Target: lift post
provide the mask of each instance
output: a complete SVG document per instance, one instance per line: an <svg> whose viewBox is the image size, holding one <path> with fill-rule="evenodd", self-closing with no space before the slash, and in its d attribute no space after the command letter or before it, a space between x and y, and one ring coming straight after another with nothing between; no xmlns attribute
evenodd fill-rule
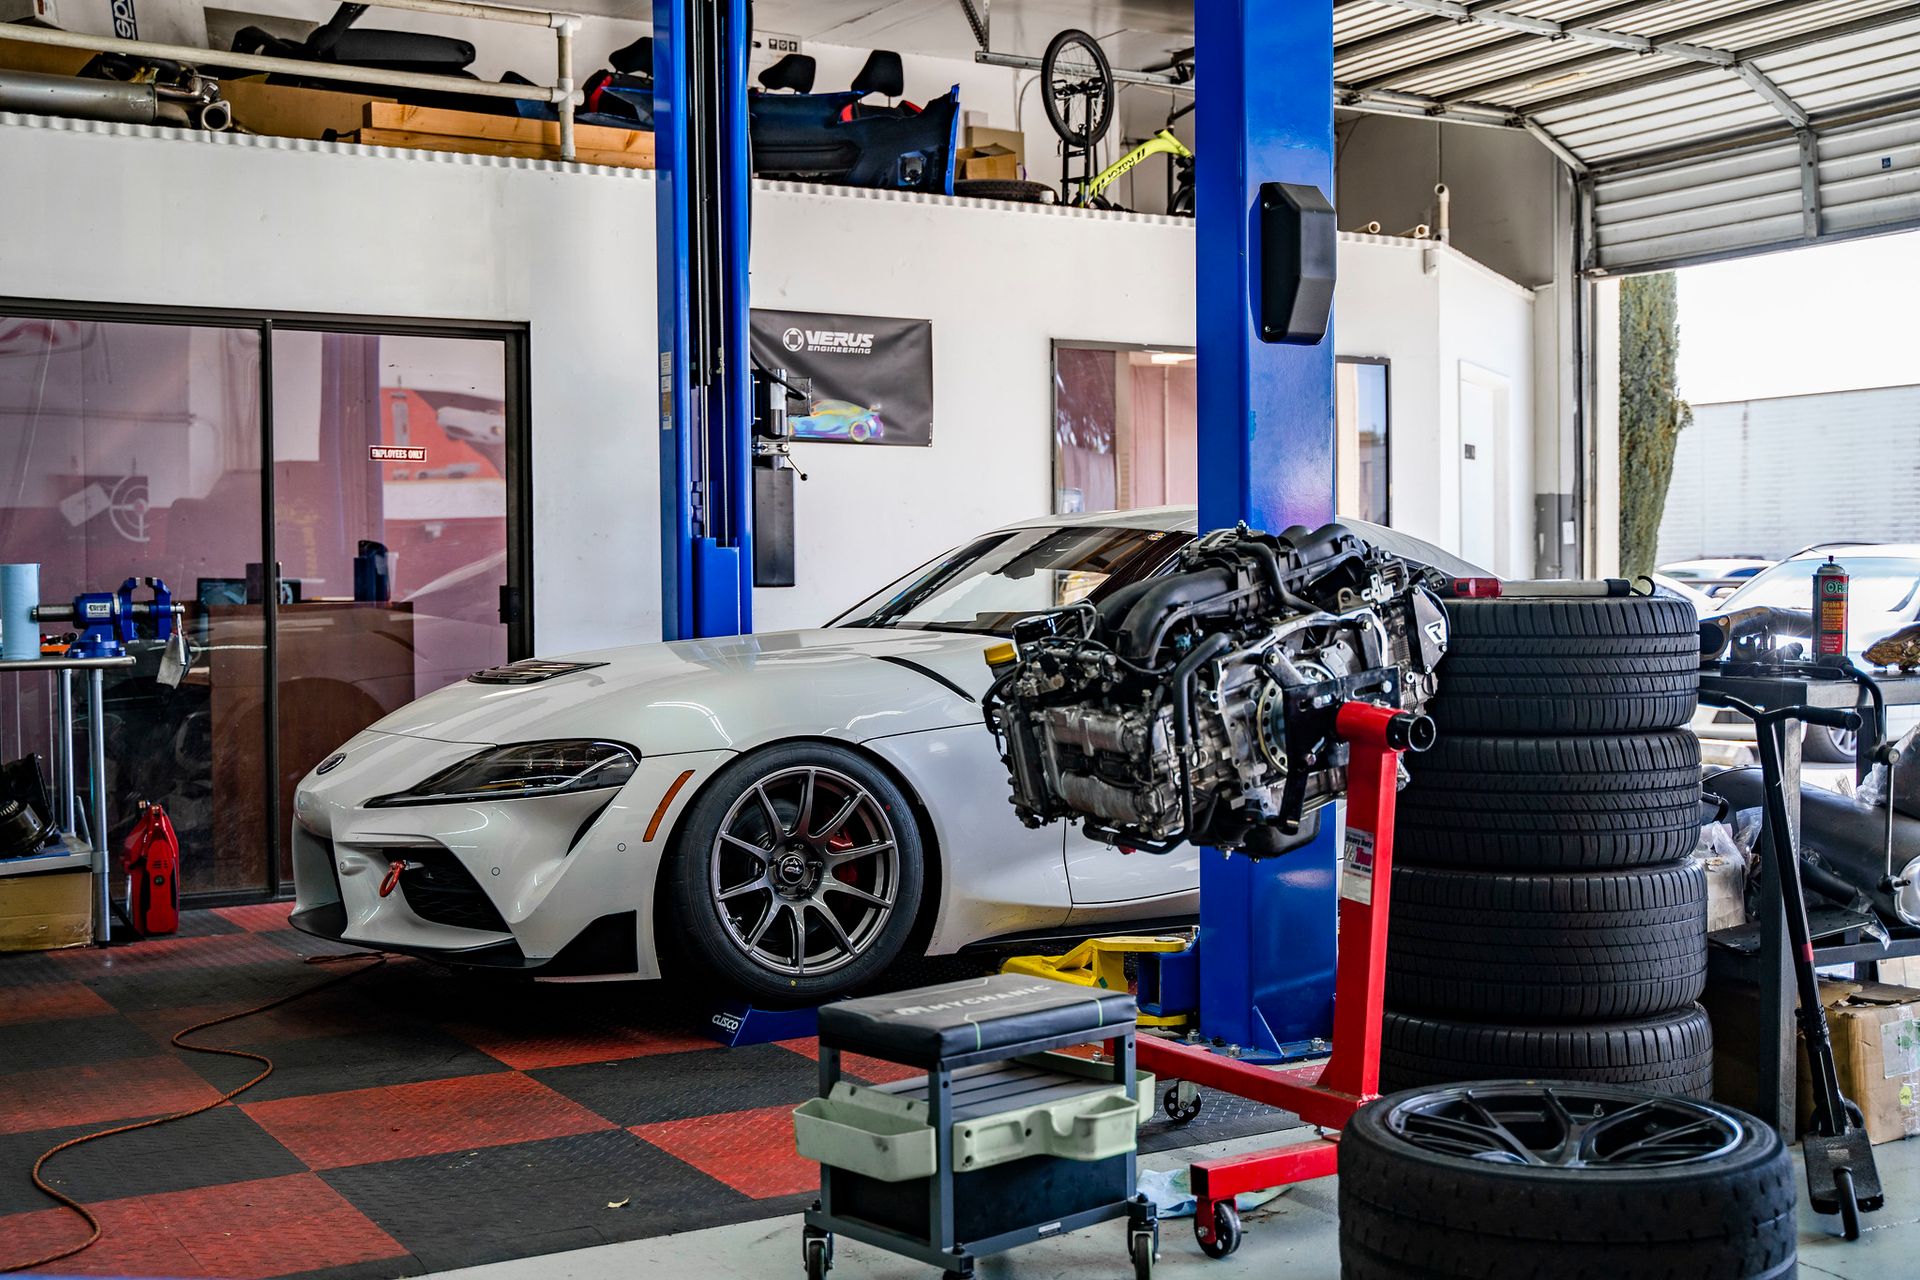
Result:
<svg viewBox="0 0 1920 1280"><path fill-rule="evenodd" d="M750 175L746 84L751 31L746 0L654 0L656 172L662 627L665 640L743 634L752 630L752 407L747 336L750 313L748 274Z"/></svg>
<svg viewBox="0 0 1920 1280"><path fill-rule="evenodd" d="M1312 346L1269 342L1261 331L1263 262L1260 208L1263 184L1280 181L1331 193L1333 187L1332 6L1325 0L1281 4L1266 0L1198 0L1196 5L1197 153L1198 456L1200 528L1227 528L1241 522L1276 533L1294 524L1317 527L1332 518L1334 489L1334 363L1331 336ZM1318 840L1279 859L1257 863L1210 849L1201 854L1200 1033L1255 1056L1284 1060L1316 1052L1332 1028L1335 949L1336 822L1327 821Z"/></svg>

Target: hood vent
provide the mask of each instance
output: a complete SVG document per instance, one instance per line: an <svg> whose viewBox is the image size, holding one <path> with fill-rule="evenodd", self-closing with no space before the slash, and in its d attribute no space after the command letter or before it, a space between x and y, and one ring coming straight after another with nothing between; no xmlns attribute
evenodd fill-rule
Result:
<svg viewBox="0 0 1920 1280"><path fill-rule="evenodd" d="M526 685L540 683L554 678L608 665L603 662L572 662L532 659L526 659L475 673L467 678L472 683L504 685Z"/></svg>

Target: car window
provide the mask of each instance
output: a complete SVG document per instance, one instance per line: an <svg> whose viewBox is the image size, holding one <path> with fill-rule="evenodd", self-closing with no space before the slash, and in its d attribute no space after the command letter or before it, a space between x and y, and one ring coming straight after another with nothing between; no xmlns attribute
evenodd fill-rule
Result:
<svg viewBox="0 0 1920 1280"><path fill-rule="evenodd" d="M1920 559L1904 557L1850 557L1842 562L1850 575L1849 614L1854 630L1886 628L1912 618L1920 591ZM1754 577L1723 602L1722 609L1728 612L1756 606L1810 610L1812 606L1812 577L1825 558L1811 556L1780 563Z"/></svg>
<svg viewBox="0 0 1920 1280"><path fill-rule="evenodd" d="M1192 535L1184 532L1098 526L1054 526L1000 532L982 537L909 574L833 621L830 626L892 627L1008 634L1016 621L1033 614L1085 601L1097 602L1109 592L1157 572Z"/></svg>

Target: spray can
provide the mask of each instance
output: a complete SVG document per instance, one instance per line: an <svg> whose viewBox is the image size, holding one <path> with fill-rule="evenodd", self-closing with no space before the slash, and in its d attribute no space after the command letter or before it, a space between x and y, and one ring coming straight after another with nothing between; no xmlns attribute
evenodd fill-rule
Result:
<svg viewBox="0 0 1920 1280"><path fill-rule="evenodd" d="M1850 579L1847 571L1830 555L1828 561L1818 567L1813 577L1813 599L1812 603L1814 654L1816 660L1843 660L1848 653L1848 603Z"/></svg>

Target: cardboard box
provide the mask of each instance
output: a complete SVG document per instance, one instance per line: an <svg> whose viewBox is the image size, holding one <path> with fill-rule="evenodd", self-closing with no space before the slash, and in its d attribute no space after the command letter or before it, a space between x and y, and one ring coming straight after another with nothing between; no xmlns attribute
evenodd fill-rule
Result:
<svg viewBox="0 0 1920 1280"><path fill-rule="evenodd" d="M1022 178L1022 165L1017 156L1003 150L986 151L964 150L956 156L956 177L963 180L995 180L1016 181Z"/></svg>
<svg viewBox="0 0 1920 1280"><path fill-rule="evenodd" d="M1920 1135L1920 989L1877 983L1825 982L1821 986L1842 1092L1863 1110L1870 1139L1877 1144ZM1811 1117L1810 1071L1803 1051L1799 1098L1802 1129Z"/></svg>
<svg viewBox="0 0 1920 1280"><path fill-rule="evenodd" d="M65 871L0 877L0 952L36 951L89 945L92 940L92 875L85 871Z"/></svg>
<svg viewBox="0 0 1920 1280"><path fill-rule="evenodd" d="M998 129L969 125L964 131L961 145L964 151L1011 154L1017 164L1025 164L1024 134L1019 131Z"/></svg>
<svg viewBox="0 0 1920 1280"><path fill-rule="evenodd" d="M559 126L557 122L455 110L376 102L367 105L357 140L365 144L540 159L559 159ZM576 158L580 163L648 169L655 168L655 136L652 132L577 124L575 131Z"/></svg>

